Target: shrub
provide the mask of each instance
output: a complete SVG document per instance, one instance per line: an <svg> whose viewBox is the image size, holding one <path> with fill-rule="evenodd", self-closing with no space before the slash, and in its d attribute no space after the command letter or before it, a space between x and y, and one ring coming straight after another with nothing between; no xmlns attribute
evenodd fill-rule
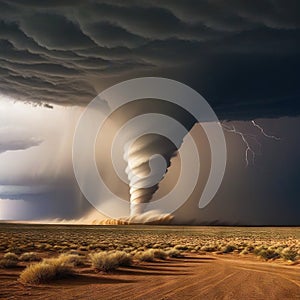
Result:
<svg viewBox="0 0 300 300"><path fill-rule="evenodd" d="M59 258L53 258L45 259L41 262L43 263L51 265L55 267L56 274L55 279L66 277L73 274L72 266L73 265L69 263L64 259L61 257L57 257Z"/></svg>
<svg viewBox="0 0 300 300"><path fill-rule="evenodd" d="M118 266L122 266L127 267L132 265L132 256L129 254L123 251L117 251L113 253L110 255L118 261Z"/></svg>
<svg viewBox="0 0 300 300"><path fill-rule="evenodd" d="M9 252L7 253L3 256L5 260L6 259L14 261L18 261L18 257L15 253Z"/></svg>
<svg viewBox="0 0 300 300"><path fill-rule="evenodd" d="M247 248L245 248L239 253L242 255L244 255L249 254L249 250L248 252Z"/></svg>
<svg viewBox="0 0 300 300"><path fill-rule="evenodd" d="M96 253L90 254L90 258L92 263L92 265L96 270L101 271L107 272L115 270L119 265L119 260L118 256L114 255L112 254L114 253L103 252L99 252L101 253Z"/></svg>
<svg viewBox="0 0 300 300"><path fill-rule="evenodd" d="M62 254L59 256L59 260L60 259L65 262L65 263L70 264L74 266L83 266L85 264L85 260L84 257L81 256L76 254Z"/></svg>
<svg viewBox="0 0 300 300"><path fill-rule="evenodd" d="M175 249L169 249L171 250L167 251L167 255L170 257L175 258L179 258L184 256L179 250Z"/></svg>
<svg viewBox="0 0 300 300"><path fill-rule="evenodd" d="M37 284L49 282L49 281L54 279L56 274L54 265L46 264L48 263L40 262L42 263L33 264L27 267L20 275L20 282L24 284Z"/></svg>
<svg viewBox="0 0 300 300"><path fill-rule="evenodd" d="M188 246L184 245L176 245L174 248L177 250L188 250Z"/></svg>
<svg viewBox="0 0 300 300"><path fill-rule="evenodd" d="M135 258L141 261L145 261L150 262L154 261L154 253L152 249L147 250L142 252L138 252L135 254Z"/></svg>
<svg viewBox="0 0 300 300"><path fill-rule="evenodd" d="M233 252L236 248L235 246L231 244L227 244L227 245L221 248L221 251L224 253L228 253Z"/></svg>
<svg viewBox="0 0 300 300"><path fill-rule="evenodd" d="M280 255L275 251L271 249L266 249L261 250L258 254L258 256L259 256L267 260L269 259L278 258Z"/></svg>
<svg viewBox="0 0 300 300"><path fill-rule="evenodd" d="M285 248L281 251L280 255L283 259L287 260L294 261L296 260L298 255L297 256L297 251L294 250L288 247L286 248Z"/></svg>
<svg viewBox="0 0 300 300"><path fill-rule="evenodd" d="M202 251L208 252L212 252L217 251L217 247L214 245L206 245L204 246L203 246L199 249Z"/></svg>
<svg viewBox="0 0 300 300"><path fill-rule="evenodd" d="M25 252L27 253L23 253L20 257L19 260L24 261L39 261L42 259L34 252Z"/></svg>
<svg viewBox="0 0 300 300"><path fill-rule="evenodd" d="M165 259L167 258L167 254L166 251L160 249L157 249L153 250L154 257L160 259L164 260Z"/></svg>
<svg viewBox="0 0 300 300"><path fill-rule="evenodd" d="M258 246L254 248L253 252L255 255L259 255L259 254L262 250L266 250L265 249L263 246Z"/></svg>
<svg viewBox="0 0 300 300"><path fill-rule="evenodd" d="M73 274L71 266L62 261L62 260L58 258L56 259L48 259L36 264L29 265L20 275L20 282L24 284L37 284L49 282L49 281L67 277Z"/></svg>
<svg viewBox="0 0 300 300"><path fill-rule="evenodd" d="M6 258L4 258L0 260L0 268L12 268L17 266L18 261L17 260L13 260Z"/></svg>

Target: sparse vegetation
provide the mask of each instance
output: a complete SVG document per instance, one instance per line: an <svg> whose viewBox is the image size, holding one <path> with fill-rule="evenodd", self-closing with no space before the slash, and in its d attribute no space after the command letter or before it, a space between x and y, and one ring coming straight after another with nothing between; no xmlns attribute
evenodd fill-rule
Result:
<svg viewBox="0 0 300 300"><path fill-rule="evenodd" d="M38 255L37 253L33 252L25 252L27 253L23 253L19 258L20 261L26 261L24 262L33 261L40 261L41 259Z"/></svg>
<svg viewBox="0 0 300 300"><path fill-rule="evenodd" d="M140 251L135 254L135 258L140 261L143 261L150 262L154 261L154 251L151 250L153 249L151 249L144 251Z"/></svg>
<svg viewBox="0 0 300 300"><path fill-rule="evenodd" d="M0 259L0 268L13 268L17 266L18 261L17 260L13 260L6 258L2 258L4 259Z"/></svg>
<svg viewBox="0 0 300 300"><path fill-rule="evenodd" d="M60 227L60 231L51 227L28 227L19 225L25 230L21 236L14 227L6 226L0 228L0 269L20 267L27 267L23 272L20 280L25 283L37 283L46 282L66 276L81 266L90 267L103 272L109 272L121 267L127 267L140 262L151 262L171 258L180 258L189 254L197 255L214 254L255 256L265 260L291 261L298 264L300 256L300 245L298 229L278 228L253 229L249 228L213 228L207 227L185 230L174 228L170 231L159 227L149 230L145 227L141 228L107 228L103 230L92 227ZM38 261L44 256L49 257L38 263L30 265L30 263Z"/></svg>
<svg viewBox="0 0 300 300"><path fill-rule="evenodd" d="M175 249L171 249L167 251L167 255L172 258L180 258L184 256L179 250Z"/></svg>
<svg viewBox="0 0 300 300"><path fill-rule="evenodd" d="M59 257L61 260L68 264L70 264L74 266L84 266L86 261L85 257L81 256L77 254L66 254L64 253L59 256Z"/></svg>
<svg viewBox="0 0 300 300"><path fill-rule="evenodd" d="M118 266L122 266L127 267L132 265L133 260L131 255L123 251L117 251L111 254L111 255L116 258L118 262Z"/></svg>
<svg viewBox="0 0 300 300"><path fill-rule="evenodd" d="M114 253L105 252L102 252L98 253L94 253L90 254L90 258L92 263L92 265L96 270L100 271L109 272L115 270L119 265L119 256Z"/></svg>
<svg viewBox="0 0 300 300"><path fill-rule="evenodd" d="M286 260L295 261L299 256L296 250L292 249L288 247L282 250L280 254L282 258L284 258Z"/></svg>
<svg viewBox="0 0 300 300"><path fill-rule="evenodd" d="M9 252L5 254L4 254L3 258L9 260L14 261L18 261L18 256L14 253Z"/></svg>
<svg viewBox="0 0 300 300"><path fill-rule="evenodd" d="M166 256L168 256L166 251L159 249L155 249L153 252L155 258L156 258L164 260L168 257Z"/></svg>
<svg viewBox="0 0 300 300"><path fill-rule="evenodd" d="M20 275L20 282L24 284L35 284L46 283L50 281L59 279L67 277L73 274L73 271L70 265L66 263L64 259L58 258L53 258L51 259L46 259L41 262L34 264L29 265Z"/></svg>

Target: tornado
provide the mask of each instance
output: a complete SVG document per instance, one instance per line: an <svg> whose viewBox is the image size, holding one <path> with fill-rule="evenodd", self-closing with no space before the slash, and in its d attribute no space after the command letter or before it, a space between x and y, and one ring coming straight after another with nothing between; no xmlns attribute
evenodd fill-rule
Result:
<svg viewBox="0 0 300 300"><path fill-rule="evenodd" d="M110 134L114 137L119 129L133 119L140 116L142 121L138 126L132 126L124 130L120 136L120 146L124 144L123 153L123 159L126 164L125 172L128 184L130 213L129 217L124 217L117 219L106 219L100 224L129 224L133 223L162 224L168 223L173 219L172 215L163 213L157 210L149 209L149 204L153 199L154 195L158 190L161 182L164 178L169 170L172 158L176 156L185 136L186 132L190 131L196 121L187 111L177 105L165 101L154 99L144 99L132 103L113 113L109 119L117 129ZM148 114L156 114L168 117L175 120L179 123L187 130L184 133L175 129L167 123L164 129L165 135L151 133L154 128L158 129L165 124L155 123L155 120L149 120L147 124L143 122ZM127 143L122 142L126 139Z"/></svg>
<svg viewBox="0 0 300 300"><path fill-rule="evenodd" d="M151 216L157 219L161 223L165 221L169 221L172 217L168 215L163 216L158 212L149 213L148 204L153 198L155 192L159 189L159 185L167 173L171 164L171 159L176 156L185 136L184 132L174 132L174 128L167 128L168 135L152 134L146 134L153 128L149 128L145 128L145 134L135 140L132 143L128 142L124 148L124 159L127 163L126 172L129 183L130 205L130 217L133 222L137 221L143 224L143 216L147 217ZM189 132L196 122L192 116L180 107L166 102L161 101L156 103L156 113L168 116L177 121L185 127ZM145 111L152 111L146 105L142 106L135 105L140 116ZM172 136L173 140L168 138ZM174 136L176 141L174 145Z"/></svg>
<svg viewBox="0 0 300 300"><path fill-rule="evenodd" d="M124 153L124 158L127 163L126 173L128 176L130 191L130 213L131 217L141 215L147 211L147 203L149 203L153 197L154 193L159 189L159 182L163 179L171 164L171 158L175 156L177 152L177 149L175 145L164 136L153 134L148 134L138 139L130 148L126 146Z"/></svg>
<svg viewBox="0 0 300 300"><path fill-rule="evenodd" d="M125 81L115 85L99 94L88 106L82 116L76 129L73 146L73 166L76 178L81 190L90 203L102 213L120 221L126 216L124 222L143 223L143 215L149 217L149 212L159 210L158 219L164 219L163 213L176 210L183 202L179 199L187 200L197 183L199 176L199 155L195 155L197 148L191 137L188 133L197 122L203 122L203 130L207 137L211 152L211 167L205 187L199 201L199 208L206 206L215 194L220 185L224 174L226 162L226 145L222 129L214 112L204 98L195 91L185 85L169 79L150 77L146 77ZM186 147L181 151L182 161L179 179L174 188L165 196L158 199L152 200L160 184L170 168L172 159L177 153L182 144L185 137ZM106 155L100 155L103 175L99 174L95 160L95 143L97 135L102 143L101 147ZM101 140L98 129L108 134L103 134ZM129 192L130 203L124 201ZM103 101L107 104L104 110Z"/></svg>

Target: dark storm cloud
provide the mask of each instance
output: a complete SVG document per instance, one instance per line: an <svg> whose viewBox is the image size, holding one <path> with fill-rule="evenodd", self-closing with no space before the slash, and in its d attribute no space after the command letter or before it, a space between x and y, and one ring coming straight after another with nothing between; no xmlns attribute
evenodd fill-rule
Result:
<svg viewBox="0 0 300 300"><path fill-rule="evenodd" d="M82 31L72 22L64 17L60 15L47 13L41 14L36 13L29 18L23 19L19 22L21 31L22 30L25 35L33 39L37 44L50 50L69 50L84 49L93 46L93 43L88 36L84 35Z"/></svg>
<svg viewBox="0 0 300 300"><path fill-rule="evenodd" d="M152 0L136 1L48 1L42 2L33 0L29 1L14 0L0 2L0 71L1 77L0 92L22 100L42 103L81 104L88 103L100 90L114 83L139 76L160 76L182 81L200 92L210 103L222 119L244 119L256 117L274 117L286 115L298 115L300 111L299 98L300 91L297 78L300 78L300 1L267 0L243 1L239 0L191 1Z"/></svg>

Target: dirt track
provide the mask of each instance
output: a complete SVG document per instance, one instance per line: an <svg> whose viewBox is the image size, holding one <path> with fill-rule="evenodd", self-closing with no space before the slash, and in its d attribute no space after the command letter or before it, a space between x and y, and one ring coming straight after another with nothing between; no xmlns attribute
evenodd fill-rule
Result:
<svg viewBox="0 0 300 300"><path fill-rule="evenodd" d="M146 263L128 268L123 268L111 274L96 274L90 269L78 269L79 275L74 278L66 279L49 284L36 287L24 287L16 281L20 270L0 271L0 298L5 299L59 299L148 299L252 299L300 299L300 266L286 266L275 263L266 263L249 259L238 259L228 255L215 257L203 256L195 256L182 259L175 259L152 263Z"/></svg>

